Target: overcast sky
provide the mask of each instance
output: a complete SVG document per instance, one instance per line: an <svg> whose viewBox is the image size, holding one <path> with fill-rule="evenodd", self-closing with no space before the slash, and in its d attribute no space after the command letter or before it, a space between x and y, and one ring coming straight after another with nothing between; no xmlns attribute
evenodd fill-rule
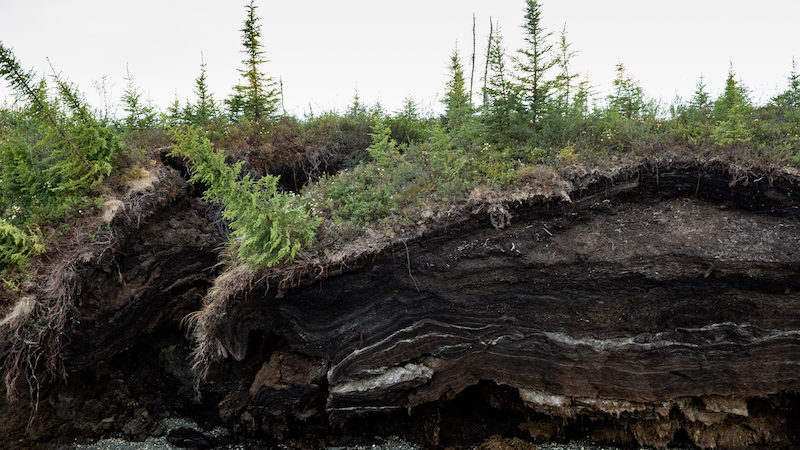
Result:
<svg viewBox="0 0 800 450"><path fill-rule="evenodd" d="M467 67L472 45L472 14L477 16L478 54L475 86L480 85L490 15L500 23L506 48L512 51L522 46L523 0L386 0L286 1L256 0L263 25L263 43L270 62L263 68L277 80L282 77L287 110L294 114L346 108L357 89L362 100L372 105L378 99L389 112L399 109L405 96L411 95L427 110L439 111L450 53L457 41ZM676 95L689 98L701 72L714 95L721 90L730 61L757 101L763 101L785 87L793 56L800 59L800 0L690 0L654 1L632 0L543 0L543 24L556 33L566 24L568 37L577 52L573 69L586 75L600 96L608 94L616 62L622 61L650 96L668 101ZM198 75L201 51L206 61L209 83L217 101L227 97L238 80L241 57L240 33L246 1L174 0L0 0L0 41L13 49L25 68L32 68L39 74L51 73L46 58L65 76L79 85L95 106L101 106L92 83L106 75L114 103L120 100L127 65L138 86L158 107L165 107L176 95L182 99L192 96L193 80ZM5 82L0 88L0 99L10 98Z"/></svg>

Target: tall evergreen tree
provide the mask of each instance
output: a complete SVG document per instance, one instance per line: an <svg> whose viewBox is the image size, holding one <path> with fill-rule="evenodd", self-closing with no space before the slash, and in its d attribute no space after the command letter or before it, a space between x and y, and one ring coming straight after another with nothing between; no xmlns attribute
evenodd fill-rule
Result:
<svg viewBox="0 0 800 450"><path fill-rule="evenodd" d="M407 95L404 99L402 108L397 113L399 117L409 120L417 120L419 117L419 115L417 103L411 95Z"/></svg>
<svg viewBox="0 0 800 450"><path fill-rule="evenodd" d="M523 102L527 109L530 123L538 127L546 109L553 87L553 80L547 80L547 73L558 61L551 57L552 45L547 42L552 33L546 31L541 24L541 6L537 0L526 0L525 22L523 26L527 47L520 50L517 60L517 68L519 72L520 92Z"/></svg>
<svg viewBox="0 0 800 450"><path fill-rule="evenodd" d="M507 73L505 52L502 46L502 36L498 27L494 31L490 43L487 63L489 76L485 83L484 94L487 104L487 113L483 118L489 137L496 143L503 145L510 143L515 112L517 108L517 92Z"/></svg>
<svg viewBox="0 0 800 450"><path fill-rule="evenodd" d="M786 112L786 110L794 110L800 113L800 75L797 71L797 66L794 57L792 60L792 70L787 80L788 82L788 89L771 100L775 103L775 104Z"/></svg>
<svg viewBox="0 0 800 450"><path fill-rule="evenodd" d="M710 138L712 137L713 125L711 121L713 109L710 95L706 88L706 84L702 75L696 85L696 89L692 97L687 104L683 104L678 98L673 105L673 110L678 114L675 114L677 128L676 129L680 136L688 141L702 146L709 142Z"/></svg>
<svg viewBox="0 0 800 450"><path fill-rule="evenodd" d="M633 118L637 118L642 115L645 105L643 91L637 82L630 77L621 61L616 66L616 76L612 84L613 88L612 94L608 97L610 109L629 119Z"/></svg>
<svg viewBox="0 0 800 450"><path fill-rule="evenodd" d="M713 133L714 142L719 145L728 145L749 142L752 137L747 118L753 110L746 87L740 82L735 79L735 75L731 64L726 81L726 86L721 96L715 101L713 113L716 124Z"/></svg>
<svg viewBox="0 0 800 450"><path fill-rule="evenodd" d="M206 64L201 53L201 69L200 74L195 80L195 93L197 97L197 101L193 108L193 118L195 123L199 125L206 125L216 114L216 107L211 93L207 85Z"/></svg>
<svg viewBox="0 0 800 450"><path fill-rule="evenodd" d="M706 89L706 85L702 74L696 86L696 90L692 98L689 103L689 108L697 112L706 119L710 117L711 113L711 106L710 96Z"/></svg>
<svg viewBox="0 0 800 450"><path fill-rule="evenodd" d="M253 0L246 7L247 14L242 30L242 43L244 48L242 51L246 57L243 61L244 69L239 70L243 78L243 82L234 87L234 94L227 102L232 118L244 117L253 120L272 117L276 114L280 100L275 81L261 70L261 66L268 61L262 48L261 37L262 28L256 13L257 6Z"/></svg>
<svg viewBox="0 0 800 450"><path fill-rule="evenodd" d="M366 115L367 111L366 106L362 103L357 89L355 90L351 104L348 108L345 115L348 117L362 117Z"/></svg>
<svg viewBox="0 0 800 450"><path fill-rule="evenodd" d="M464 124L468 118L471 112L471 107L468 94L465 89L465 81L463 68L460 61L460 56L456 47L451 54L450 74L450 78L447 83L444 97L442 101L445 107L445 118L449 128L454 129Z"/></svg>
<svg viewBox="0 0 800 450"><path fill-rule="evenodd" d="M574 80L578 78L578 73L571 73L570 66L572 59L577 53L571 49L572 44L567 41L566 25L565 24L560 34L558 50L555 60L555 65L558 69L558 74L555 80L555 87L558 93L558 99L562 109L566 109L570 103L570 95L573 94L574 84Z"/></svg>
<svg viewBox="0 0 800 450"><path fill-rule="evenodd" d="M713 114L716 121L725 121L736 106L738 107L737 111L743 113L749 110L751 106L747 89L741 82L736 80L732 63L731 63L727 77L724 91L720 97L715 101Z"/></svg>
<svg viewBox="0 0 800 450"><path fill-rule="evenodd" d="M127 114L123 119L123 123L126 129L130 130L137 129L143 129L155 125L156 114L153 108L144 98L140 90L135 86L133 76L126 67L126 79L127 85L122 97L123 109Z"/></svg>
<svg viewBox="0 0 800 450"><path fill-rule="evenodd" d="M185 119L181 110L180 101L176 92L172 101L167 108L165 114L164 118L168 125L181 125L185 123Z"/></svg>

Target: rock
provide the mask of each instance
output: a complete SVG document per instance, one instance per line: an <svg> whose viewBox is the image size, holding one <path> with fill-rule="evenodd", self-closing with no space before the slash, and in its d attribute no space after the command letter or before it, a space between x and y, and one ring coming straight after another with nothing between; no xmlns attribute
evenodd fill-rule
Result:
<svg viewBox="0 0 800 450"><path fill-rule="evenodd" d="M181 448L205 449L214 447L216 443L215 439L191 428L186 427L182 427L171 431L167 435L166 440L171 444Z"/></svg>
<svg viewBox="0 0 800 450"><path fill-rule="evenodd" d="M474 449L477 450L537 450L536 446L521 439L517 438L504 438L499 435L493 435Z"/></svg>

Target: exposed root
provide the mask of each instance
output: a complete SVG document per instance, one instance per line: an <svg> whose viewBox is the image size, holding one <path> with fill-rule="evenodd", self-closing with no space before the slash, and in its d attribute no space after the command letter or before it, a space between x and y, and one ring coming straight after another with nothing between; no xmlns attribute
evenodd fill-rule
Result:
<svg viewBox="0 0 800 450"><path fill-rule="evenodd" d="M63 345L63 332L69 318L74 312L73 300L77 290L77 278L73 263L63 262L55 266L47 279L42 277L41 281L45 286L39 298L25 297L18 302L11 314L4 319L5 330L0 328L0 333L9 336L5 339L2 357L3 363L2 368L4 385L7 398L11 401L16 400L16 386L20 377L24 375L28 383L32 407L32 420L38 406L39 389L42 383L57 378L66 378L66 370L62 355ZM44 377L40 380L36 374L40 369Z"/></svg>
<svg viewBox="0 0 800 450"><path fill-rule="evenodd" d="M18 397L17 387L21 377L26 380L30 394L32 422L38 408L39 391L47 383L58 378L66 379L67 371L63 356L66 328L71 325L77 325L75 302L81 291L79 272L85 265L102 261L113 264L113 249L118 246L118 235L132 232L130 225L135 222L136 227L156 209L153 203L167 199L174 193L174 183L156 183L167 178L167 170L159 169L148 173L141 182L131 187L125 198L124 208L127 221L122 220L121 207L115 204L110 206L114 211L103 216L88 220L80 226L71 239L45 256L52 259L48 262L41 261L35 266L26 290L15 303L13 308L0 322L0 369L7 399L12 402ZM112 226L105 239L98 242L94 236L99 235L98 228L105 221ZM156 187L161 188L159 193L154 192Z"/></svg>

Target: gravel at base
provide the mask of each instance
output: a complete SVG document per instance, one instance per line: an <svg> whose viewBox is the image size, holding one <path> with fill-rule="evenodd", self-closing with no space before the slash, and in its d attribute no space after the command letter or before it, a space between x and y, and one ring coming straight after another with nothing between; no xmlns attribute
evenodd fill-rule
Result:
<svg viewBox="0 0 800 450"><path fill-rule="evenodd" d="M167 442L166 436L169 431L184 427L191 428L202 432L207 435L219 438L227 434L227 430L219 428L209 431L204 430L191 420L179 418L169 418L161 421L160 425L164 431L163 435L158 437L151 437L142 442L129 441L118 438L108 438L99 440L90 444L75 444L70 448L79 449L104 450L179 450L179 448ZM333 447L329 447L325 450L423 450L422 446L405 441L397 437L380 438L376 437L376 443L367 445ZM535 444L538 450L619 450L618 447L596 445L587 439L565 443L541 443ZM262 447L256 441L249 443L223 445L215 448L229 450L248 450ZM285 445L278 448L289 450Z"/></svg>
<svg viewBox="0 0 800 450"><path fill-rule="evenodd" d="M110 450L179 450L179 448L172 445L166 441L165 437L152 437L142 442L131 442L116 438L104 439L91 444L76 445L72 448L81 449ZM390 438L384 442L368 445L341 447L328 447L327 450L423 450L421 446L396 438ZM542 443L536 444L537 449L542 450L620 450L616 447L601 446L593 444L589 441L574 441L566 443ZM252 445L243 445L232 444L225 446L217 447L218 449L235 450L248 450L256 447ZM281 447L287 449L290 447Z"/></svg>

